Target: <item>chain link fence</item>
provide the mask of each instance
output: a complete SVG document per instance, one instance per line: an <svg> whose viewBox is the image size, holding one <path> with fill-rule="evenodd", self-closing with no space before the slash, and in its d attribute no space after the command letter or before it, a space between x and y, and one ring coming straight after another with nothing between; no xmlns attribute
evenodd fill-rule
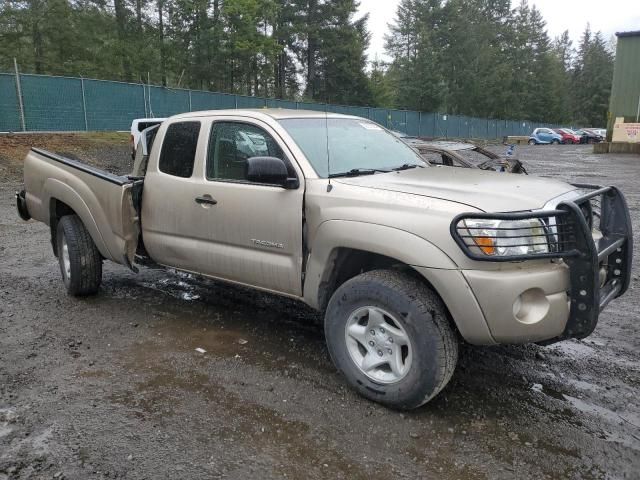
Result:
<svg viewBox="0 0 640 480"><path fill-rule="evenodd" d="M438 113L300 102L193 90L167 88L156 86L90 79L23 74L0 73L0 132L39 131L55 132L60 131L128 131L134 118L161 117L192 111L224 109L272 108L304 109L353 115L372 120L390 129L400 131L409 135L438 138L458 138L497 139L512 135L529 135L534 128L554 126L535 122L488 119Z"/></svg>

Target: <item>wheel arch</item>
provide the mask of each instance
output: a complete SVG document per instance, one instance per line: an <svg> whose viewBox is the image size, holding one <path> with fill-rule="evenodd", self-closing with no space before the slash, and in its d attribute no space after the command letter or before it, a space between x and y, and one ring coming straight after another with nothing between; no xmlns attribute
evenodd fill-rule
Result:
<svg viewBox="0 0 640 480"><path fill-rule="evenodd" d="M458 268L454 262L440 249L426 240L409 232L386 226L361 222L335 220L325 222L320 226L314 238L307 264L304 287L304 298L309 305L323 311L334 291L346 281L363 272L383 268L401 269L415 275L428 283L427 279L416 270L414 266L448 269Z"/></svg>
<svg viewBox="0 0 640 480"><path fill-rule="evenodd" d="M105 258L111 258L111 254L101 234L97 224L90 210L80 195L67 185L53 179L48 179L45 185L45 190L48 198L49 224L51 231L51 239L54 252L57 255L56 239L57 225L62 216L74 214L78 216L85 226L101 255Z"/></svg>

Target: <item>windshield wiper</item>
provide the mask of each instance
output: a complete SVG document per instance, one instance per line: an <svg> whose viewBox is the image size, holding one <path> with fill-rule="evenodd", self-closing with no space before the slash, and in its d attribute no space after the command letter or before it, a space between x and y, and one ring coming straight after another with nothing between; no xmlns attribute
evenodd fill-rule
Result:
<svg viewBox="0 0 640 480"><path fill-rule="evenodd" d="M402 164L404 165L391 169L394 171L402 171L417 168L426 168L422 165L416 164Z"/></svg>
<svg viewBox="0 0 640 480"><path fill-rule="evenodd" d="M329 175L329 178L344 177L353 177L363 175L371 175L377 173L388 173L392 170L377 169L373 168L367 168L363 169L359 168L355 168L346 172L338 173L333 173Z"/></svg>

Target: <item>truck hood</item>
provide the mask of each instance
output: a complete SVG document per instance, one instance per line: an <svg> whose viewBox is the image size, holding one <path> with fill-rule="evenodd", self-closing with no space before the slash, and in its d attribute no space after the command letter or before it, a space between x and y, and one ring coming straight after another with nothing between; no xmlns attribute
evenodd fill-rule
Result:
<svg viewBox="0 0 640 480"><path fill-rule="evenodd" d="M397 172L335 179L334 181L351 185L437 198L463 204L487 212L504 212L529 210L542 208L548 201L577 188L566 183L546 178L453 167L429 167Z"/></svg>

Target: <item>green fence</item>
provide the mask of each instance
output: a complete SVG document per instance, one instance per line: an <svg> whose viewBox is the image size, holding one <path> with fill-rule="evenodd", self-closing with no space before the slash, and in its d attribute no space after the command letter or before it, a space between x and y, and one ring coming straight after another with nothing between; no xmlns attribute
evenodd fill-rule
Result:
<svg viewBox="0 0 640 480"><path fill-rule="evenodd" d="M372 120L390 129L400 131L414 136L456 138L496 139L509 135L529 135L534 128L551 125L525 121L500 120L479 118L448 114L300 102L184 89L173 89L155 86L89 79L20 74L17 83L15 74L0 74L0 132L31 131L82 131L129 130L132 119L147 117L165 117L189 111L250 108L268 108L308 109L359 116Z"/></svg>

